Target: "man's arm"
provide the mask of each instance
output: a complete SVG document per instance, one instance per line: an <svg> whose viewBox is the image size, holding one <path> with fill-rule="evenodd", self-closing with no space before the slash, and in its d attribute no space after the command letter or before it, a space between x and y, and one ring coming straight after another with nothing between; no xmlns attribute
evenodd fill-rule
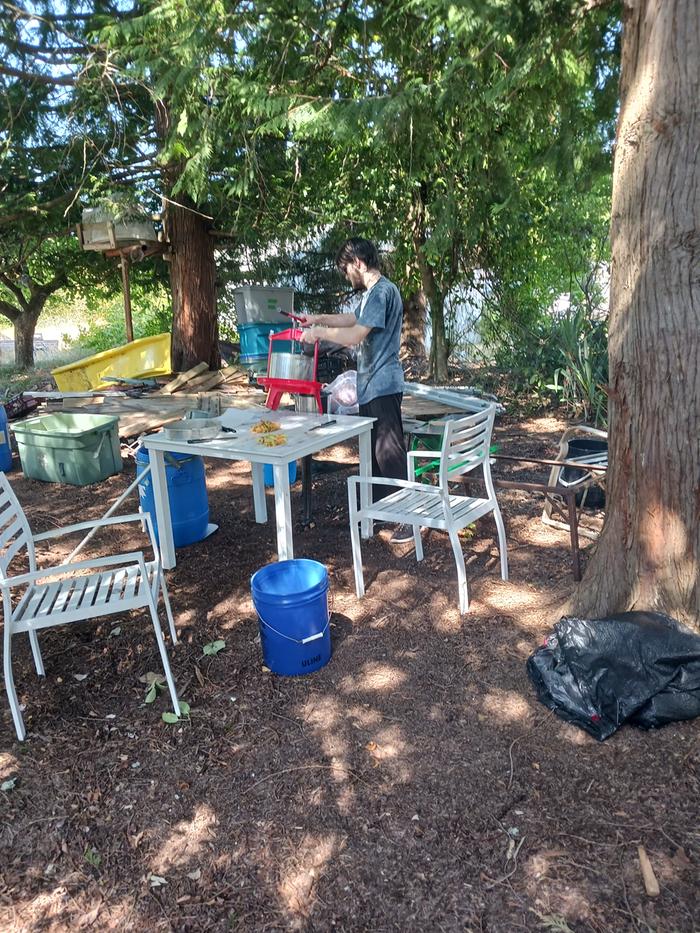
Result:
<svg viewBox="0 0 700 933"><path fill-rule="evenodd" d="M332 328L340 327L344 328L353 326L357 320L355 314L351 312L344 312L346 313L333 314L303 315L304 326L322 326Z"/></svg>
<svg viewBox="0 0 700 933"><path fill-rule="evenodd" d="M358 346L366 337L372 329L356 322L351 326L346 325L340 327L312 326L302 331L302 343L313 343L317 340L329 341L347 347ZM333 318L336 315L322 316Z"/></svg>

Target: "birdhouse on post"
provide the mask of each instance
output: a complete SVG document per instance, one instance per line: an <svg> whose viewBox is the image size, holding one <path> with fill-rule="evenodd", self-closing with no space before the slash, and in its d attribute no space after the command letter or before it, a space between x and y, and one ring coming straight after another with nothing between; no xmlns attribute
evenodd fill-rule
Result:
<svg viewBox="0 0 700 933"><path fill-rule="evenodd" d="M128 343L134 340L131 307L129 272L131 263L163 252L163 244L159 239L153 221L137 205L125 210L123 205L117 205L114 210L108 207L87 208L83 210L82 221L76 228L82 249L102 252L107 257L117 257L121 273L124 303L126 338Z"/></svg>

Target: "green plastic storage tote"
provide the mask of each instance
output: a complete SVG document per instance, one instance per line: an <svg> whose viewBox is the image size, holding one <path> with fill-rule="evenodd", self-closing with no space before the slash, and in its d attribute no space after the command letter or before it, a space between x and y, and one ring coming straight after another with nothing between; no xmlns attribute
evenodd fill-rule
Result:
<svg viewBox="0 0 700 933"><path fill-rule="evenodd" d="M81 486L99 482L123 470L118 435L118 417L105 415L56 413L29 419L10 426L16 438L23 472L26 477L48 482L57 482Z"/></svg>

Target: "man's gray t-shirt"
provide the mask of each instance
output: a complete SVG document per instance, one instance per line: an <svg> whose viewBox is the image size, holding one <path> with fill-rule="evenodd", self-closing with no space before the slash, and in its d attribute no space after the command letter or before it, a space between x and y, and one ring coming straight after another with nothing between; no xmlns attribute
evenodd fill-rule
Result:
<svg viewBox="0 0 700 933"><path fill-rule="evenodd" d="M372 329L360 345L357 366L357 394L359 404L365 404L378 397L403 392L404 384L403 372L399 359L403 306L398 288L383 276L364 295L356 314L358 323Z"/></svg>

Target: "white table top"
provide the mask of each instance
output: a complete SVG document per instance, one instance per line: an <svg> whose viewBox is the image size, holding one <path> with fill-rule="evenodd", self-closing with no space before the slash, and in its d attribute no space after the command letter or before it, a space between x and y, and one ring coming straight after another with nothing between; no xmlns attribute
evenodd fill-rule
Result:
<svg viewBox="0 0 700 933"><path fill-rule="evenodd" d="M213 439L189 442L169 437L167 430L143 436L140 441L147 449L273 464L283 464L303 457L356 436L364 430L370 429L374 419L349 415L330 415L251 408L247 409L227 409L218 419L224 427L233 428L236 433L225 433ZM269 448L259 443L261 435L252 432L250 428L262 420L272 421L280 424L280 433L286 435L286 444Z"/></svg>

